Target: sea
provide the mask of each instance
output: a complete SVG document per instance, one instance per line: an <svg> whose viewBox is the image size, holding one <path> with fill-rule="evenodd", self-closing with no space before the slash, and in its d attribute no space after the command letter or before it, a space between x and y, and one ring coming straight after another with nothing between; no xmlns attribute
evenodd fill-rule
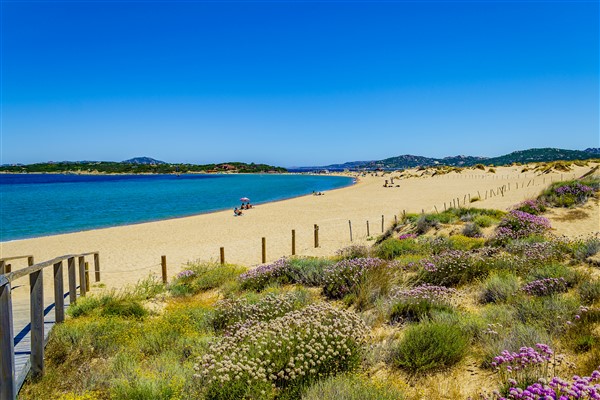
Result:
<svg viewBox="0 0 600 400"><path fill-rule="evenodd" d="M192 174L170 175L90 175L62 174L0 174L0 242L107 227L181 217L240 207L242 197L248 197L254 205L325 191L351 185L353 180L347 177L297 174Z"/></svg>

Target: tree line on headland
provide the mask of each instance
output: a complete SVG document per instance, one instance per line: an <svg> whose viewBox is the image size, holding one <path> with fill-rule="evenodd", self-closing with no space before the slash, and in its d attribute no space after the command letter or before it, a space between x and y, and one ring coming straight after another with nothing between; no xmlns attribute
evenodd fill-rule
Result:
<svg viewBox="0 0 600 400"><path fill-rule="evenodd" d="M206 164L202 165L192 164L143 163L135 162L56 162L40 163L25 165L8 165L0 166L0 172L11 173L92 173L115 174L165 174L188 173L214 173L221 172L244 173L275 173L288 172L285 168L262 164L236 162L232 162L220 164Z"/></svg>

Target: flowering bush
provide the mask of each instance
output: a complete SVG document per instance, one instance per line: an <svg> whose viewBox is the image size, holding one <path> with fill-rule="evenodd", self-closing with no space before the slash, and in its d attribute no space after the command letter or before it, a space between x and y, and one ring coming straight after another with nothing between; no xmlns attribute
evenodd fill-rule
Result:
<svg viewBox="0 0 600 400"><path fill-rule="evenodd" d="M386 267L385 261L378 258L355 258L357 259L344 260L325 268L324 273L324 283L323 292L328 298L337 299L341 298L348 294L352 293L359 285L365 281L369 272L378 269Z"/></svg>
<svg viewBox="0 0 600 400"><path fill-rule="evenodd" d="M425 284L407 290L401 290L392 295L389 302L391 306L390 317L391 321L395 322L402 321L419 321L427 317L431 317L432 311L452 311L451 298L458 292L454 289L441 286L437 286Z"/></svg>
<svg viewBox="0 0 600 400"><path fill-rule="evenodd" d="M412 233L406 233L408 234L403 234L398 237L399 240L412 239L416 238L417 236L416 234Z"/></svg>
<svg viewBox="0 0 600 400"><path fill-rule="evenodd" d="M288 312L302 308L309 300L306 292L302 291L295 291L282 294L268 294L258 301L253 303L241 298L226 299L218 301L215 305L215 312L213 318L213 325L216 330L225 330L229 332L233 332L239 328L241 324L252 324L259 321L268 321L284 315Z"/></svg>
<svg viewBox="0 0 600 400"><path fill-rule="evenodd" d="M545 296L557 293L567 292L567 281L563 277L559 278L548 278L536 280L528 283L521 288L526 293L530 295L539 296Z"/></svg>
<svg viewBox="0 0 600 400"><path fill-rule="evenodd" d="M503 243L511 239L517 239L526 237L532 235L544 235L550 228L550 222L546 218L518 210L511 210L500 222L500 223L496 229L495 237L495 241Z"/></svg>
<svg viewBox="0 0 600 400"><path fill-rule="evenodd" d="M321 377L332 375L340 372L353 370L359 366L366 327L360 318L354 313L337 309L325 303L308 306L301 310L292 312L267 322L258 322L240 327L233 335L224 337L211 345L207 354L203 356L195 366L197 378L206 397L210 399L237 399L248 398L257 399L270 398L279 393L297 393L301 387L308 385Z"/></svg>
<svg viewBox="0 0 600 400"><path fill-rule="evenodd" d="M531 200L526 200L520 203L513 209L521 211L534 215L538 215L546 211L546 207L542 201L530 199Z"/></svg>
<svg viewBox="0 0 600 400"><path fill-rule="evenodd" d="M420 281L436 285L456 285L469 282L478 277L484 276L488 270L488 266L484 261L480 254L468 251L452 250L423 259L417 264L420 268L419 277Z"/></svg>
<svg viewBox="0 0 600 400"><path fill-rule="evenodd" d="M239 279L242 289L247 289L259 291L264 289L269 284L276 281L279 278L283 276L287 265L287 258L281 258L270 264L266 264L259 266L244 273L239 276Z"/></svg>
<svg viewBox="0 0 600 400"><path fill-rule="evenodd" d="M185 270L180 272L176 275L176 279L183 279L192 277L196 275L196 272L192 270Z"/></svg>
<svg viewBox="0 0 600 400"><path fill-rule="evenodd" d="M553 261L561 261L565 259L566 253L569 250L568 243L561 239L553 238L552 239L543 241L533 242L526 239L520 239L514 240L507 244L506 249L507 253L518 255L526 259L529 264L541 264Z"/></svg>
<svg viewBox="0 0 600 400"><path fill-rule="evenodd" d="M563 380L558 377L553 377L548 383L544 378L538 382L523 389L512 387L509 390L509 394L507 399L524 400L559 400L582 399L600 399L600 371L594 370L590 377L585 377L573 376L571 383Z"/></svg>
<svg viewBox="0 0 600 400"><path fill-rule="evenodd" d="M511 352L507 350L502 351L500 355L495 356L491 365L500 375L502 382L513 385L530 383L548 375L549 364L554 353L547 344L540 343L535 344L536 349L529 347L524 347L520 348L519 352Z"/></svg>
<svg viewBox="0 0 600 400"><path fill-rule="evenodd" d="M540 200L557 207L570 207L576 205L584 204L588 198L592 197L596 191L600 188L600 181L596 178L587 178L582 180L576 180L564 182L557 182L544 191L539 198Z"/></svg>

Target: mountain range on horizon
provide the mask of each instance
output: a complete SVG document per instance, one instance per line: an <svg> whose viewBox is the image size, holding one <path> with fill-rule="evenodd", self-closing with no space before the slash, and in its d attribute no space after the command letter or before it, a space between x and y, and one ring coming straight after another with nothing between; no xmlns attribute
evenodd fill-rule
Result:
<svg viewBox="0 0 600 400"><path fill-rule="evenodd" d="M352 161L339 164L334 164L323 166L301 167L294 167L289 169L300 170L313 170L376 169L400 169L441 165L459 167L466 167L478 164L501 166L514 163L547 162L563 160L565 161L576 160L584 160L600 158L600 148L593 148L591 147L584 150L573 150L553 148L535 148L524 150L515 151L508 154L495 157L469 156L461 155L436 158L406 154L388 158L381 160L359 161Z"/></svg>

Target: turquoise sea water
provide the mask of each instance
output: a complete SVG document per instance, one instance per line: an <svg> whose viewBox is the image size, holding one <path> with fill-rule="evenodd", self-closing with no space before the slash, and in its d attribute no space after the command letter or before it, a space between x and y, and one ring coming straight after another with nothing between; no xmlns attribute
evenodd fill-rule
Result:
<svg viewBox="0 0 600 400"><path fill-rule="evenodd" d="M240 205L240 197L249 197L254 204L284 199L345 186L352 184L352 178L327 176L258 174L244 175L132 175L104 176L74 175L0 174L0 241L34 237L178 217L233 208Z"/></svg>

